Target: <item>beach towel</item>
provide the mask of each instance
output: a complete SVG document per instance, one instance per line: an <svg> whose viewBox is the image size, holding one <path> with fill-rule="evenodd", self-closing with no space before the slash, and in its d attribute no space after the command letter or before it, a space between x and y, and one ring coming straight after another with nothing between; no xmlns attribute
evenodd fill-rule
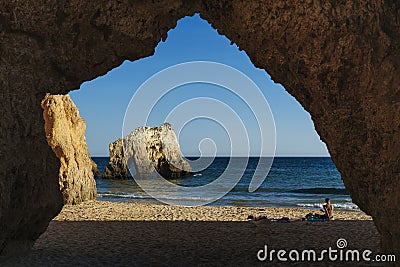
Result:
<svg viewBox="0 0 400 267"><path fill-rule="evenodd" d="M323 215L316 214L312 214L310 213L306 215L306 219L307 221L316 222L323 222L330 221L330 219Z"/></svg>

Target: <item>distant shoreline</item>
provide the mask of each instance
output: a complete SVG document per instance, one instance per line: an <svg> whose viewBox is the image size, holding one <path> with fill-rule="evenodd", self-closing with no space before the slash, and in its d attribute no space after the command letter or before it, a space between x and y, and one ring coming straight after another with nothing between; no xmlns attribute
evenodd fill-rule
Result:
<svg viewBox="0 0 400 267"><path fill-rule="evenodd" d="M213 206L237 206L264 207L303 208L320 209L326 197L331 199L337 210L359 210L358 206L351 201L351 197L345 188L338 171L330 158L324 157L274 157L272 166L267 169L272 159L268 158L249 158L237 159L226 157L217 157L215 158L203 158L199 160L193 158L192 167L196 172L195 176L183 179L176 179L169 181L179 186L190 187L197 187L209 184L219 178L225 172L226 178L223 183L227 191L216 198L211 197L207 192L200 192L193 194L184 194L179 196L179 202L176 202L176 194L173 189L159 189L157 184L153 184L154 189L151 197L133 178L124 180L102 179L96 179L98 195L97 199L118 202L129 202L134 201L138 202L157 203L154 198L161 200L162 202L188 205L209 204ZM263 177L263 182L255 192L249 192L250 183L256 174L259 178L264 172L269 174ZM93 158L100 172L103 172L109 162L109 157L103 158ZM238 179L238 175L242 176L233 189L229 185L229 178ZM261 171L255 172L261 166ZM234 160L240 160L239 164Z"/></svg>
<svg viewBox="0 0 400 267"><path fill-rule="evenodd" d="M242 205L232 205L216 204L213 202L204 206L209 207L234 207L241 208L258 209L262 208L271 209L298 209L307 211L318 212L322 208L323 202L318 207L316 204L312 206L299 206L293 207L289 206L269 205L260 206ZM106 202L119 203L137 203L155 205L169 205L154 199L148 199L144 200L138 199L111 198L103 197L97 197L96 201ZM363 213L360 209L355 209L343 208L333 203L333 205L337 211L344 212L359 212Z"/></svg>
<svg viewBox="0 0 400 267"><path fill-rule="evenodd" d="M271 218L289 217L292 220L301 220L307 213L322 213L319 211L302 208L284 208L262 207L226 206L199 206L195 207L173 206L160 203L155 204L151 203L135 202L122 202L100 201L96 200L82 203L78 205L66 205L58 216L53 219L57 221L64 221L101 220L142 220L146 221L171 220L173 221L178 220L220 221L246 221L248 215L257 215L264 214ZM372 218L361 211L336 211L334 216L336 220L372 220Z"/></svg>

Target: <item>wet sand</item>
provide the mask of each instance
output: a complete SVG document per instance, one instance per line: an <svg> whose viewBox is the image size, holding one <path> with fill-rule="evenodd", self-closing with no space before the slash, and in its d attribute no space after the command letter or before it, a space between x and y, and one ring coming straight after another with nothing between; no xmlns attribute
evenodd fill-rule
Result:
<svg viewBox="0 0 400 267"><path fill-rule="evenodd" d="M347 249L371 250L375 253L379 253L379 235L370 217L360 212L335 212L335 221L325 222L314 222L300 221L303 216L314 210L297 209L238 207L176 207L163 205L128 202L124 203L97 201L92 201L75 206L65 206L61 213L51 222L47 230L36 242L31 253L18 258L9 259L4 266L223 266L259 266L272 265L269 261L260 262L257 258L257 252L267 245L268 251L282 249L291 250L314 249L319 252L330 247L337 249L337 239L344 238L347 242ZM355 266L357 262L278 262L275 255L272 266ZM281 223L264 220L256 222L246 220L249 214L264 214L273 218L288 217L293 221L287 223ZM361 262L358 266L383 266L373 263Z"/></svg>

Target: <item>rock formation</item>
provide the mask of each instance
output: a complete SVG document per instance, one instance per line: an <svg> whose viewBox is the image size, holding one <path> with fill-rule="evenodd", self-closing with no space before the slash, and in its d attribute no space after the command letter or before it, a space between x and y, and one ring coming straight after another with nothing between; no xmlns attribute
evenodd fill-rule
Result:
<svg viewBox="0 0 400 267"><path fill-rule="evenodd" d="M248 54L255 66L267 70L274 81L282 84L310 113L321 139L325 142L353 200L362 210L371 215L382 237L383 252L400 254L400 201L400 2L395 0L359 1L325 1L313 0L273 1L181 0L159 1L48 1L44 4L34 0L18 1L5 0L0 2L0 110L1 114L0 145L0 250L3 254L24 251L46 228L49 222L60 210L62 203L58 182L60 163L47 144L43 128L43 120L40 102L46 93L63 94L79 88L81 83L104 74L126 60L134 60L151 55L159 41L166 38L167 31L175 26L178 19L197 12Z"/></svg>
<svg viewBox="0 0 400 267"><path fill-rule="evenodd" d="M99 171L96 163L92 160L91 159L92 163L92 171L93 175L95 178L101 176L101 175L100 171Z"/></svg>
<svg viewBox="0 0 400 267"><path fill-rule="evenodd" d="M116 141L109 144L109 155L110 159L108 164L102 176L105 179L128 179L129 177L129 170L127 166L127 162L124 156L122 145L122 140L121 138L117 140Z"/></svg>
<svg viewBox="0 0 400 267"><path fill-rule="evenodd" d="M60 161L61 166L59 170L59 186L64 200L64 204L80 204L82 201L95 199L97 194L96 185L93 172L97 169L97 165L92 160L89 153L84 135L86 128L85 120L79 116L79 112L69 95L51 95L47 94L41 103L45 125L45 132L48 143Z"/></svg>
<svg viewBox="0 0 400 267"><path fill-rule="evenodd" d="M190 166L182 157L180 153L180 148L174 131L172 127L169 123L165 123L159 127L139 127L123 139L119 139L109 145L110 153L110 161L102 178L120 178L124 179L128 178L129 172L127 165L128 162L133 162L138 176L143 177L149 177L155 170L166 179L183 177L190 175L192 170Z"/></svg>

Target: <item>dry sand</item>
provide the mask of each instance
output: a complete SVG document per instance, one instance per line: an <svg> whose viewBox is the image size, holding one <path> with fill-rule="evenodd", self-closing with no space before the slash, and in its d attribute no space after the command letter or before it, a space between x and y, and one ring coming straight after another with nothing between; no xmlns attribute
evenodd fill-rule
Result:
<svg viewBox="0 0 400 267"><path fill-rule="evenodd" d="M347 249L370 249L375 253L379 253L379 235L370 217L360 212L335 212L335 221L325 222L308 222L300 220L308 213L316 210L271 208L229 207L176 207L163 205L127 202L123 203L99 201L92 201L75 206L65 206L61 213L51 222L47 230L36 242L31 253L18 258L9 259L5 266L223 266L266 266L355 266L355 262L294 263L264 262L257 261L257 252L267 244L269 250L314 249L318 251L331 247L336 250L336 242L340 237L347 240ZM289 217L294 221L287 223L271 222L264 220L257 222L246 220L249 214L265 214L269 217ZM382 266L378 264L361 262L358 266Z"/></svg>

